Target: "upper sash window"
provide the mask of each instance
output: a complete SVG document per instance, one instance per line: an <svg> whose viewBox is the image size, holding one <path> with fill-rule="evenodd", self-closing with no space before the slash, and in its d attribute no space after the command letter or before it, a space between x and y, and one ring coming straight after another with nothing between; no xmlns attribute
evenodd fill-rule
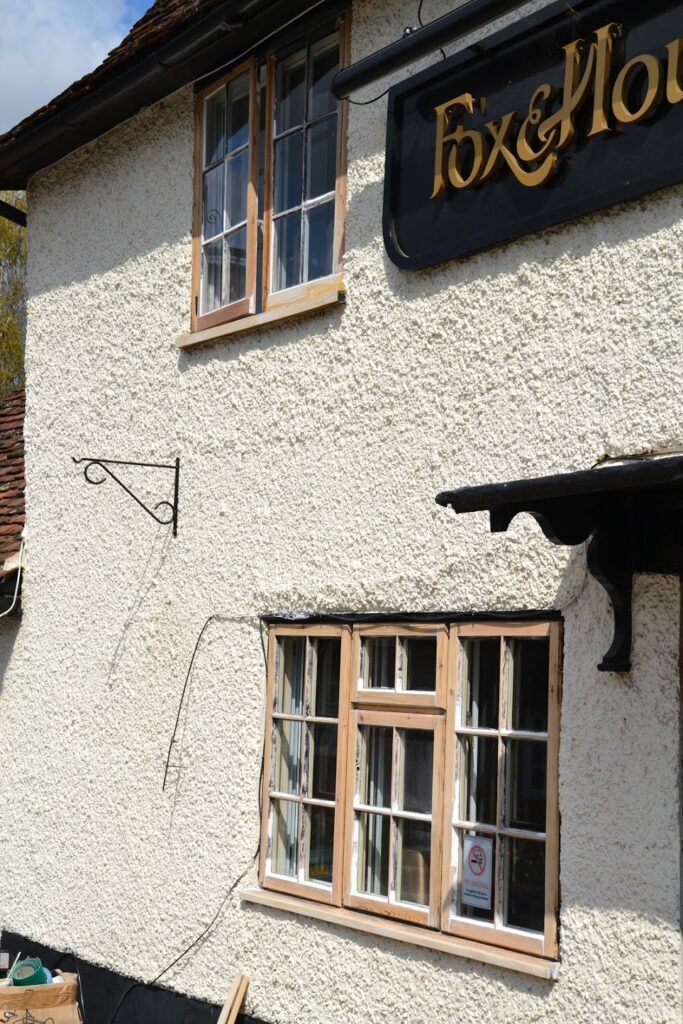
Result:
<svg viewBox="0 0 683 1024"><path fill-rule="evenodd" d="M310 285L339 273L343 233L345 149L340 113L343 105L331 93L331 83L345 55L348 27L343 18L338 29L306 41L284 55L272 53L260 61L252 57L197 95L196 124L194 248L192 327L195 332L305 298Z"/></svg>

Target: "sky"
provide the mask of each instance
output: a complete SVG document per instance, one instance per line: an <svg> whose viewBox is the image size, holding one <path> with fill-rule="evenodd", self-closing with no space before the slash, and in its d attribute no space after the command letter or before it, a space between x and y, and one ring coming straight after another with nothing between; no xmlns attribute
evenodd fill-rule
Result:
<svg viewBox="0 0 683 1024"><path fill-rule="evenodd" d="M74 81L96 67L111 49L118 44L133 24L152 5L152 0L0 0L0 134L55 96Z"/></svg>

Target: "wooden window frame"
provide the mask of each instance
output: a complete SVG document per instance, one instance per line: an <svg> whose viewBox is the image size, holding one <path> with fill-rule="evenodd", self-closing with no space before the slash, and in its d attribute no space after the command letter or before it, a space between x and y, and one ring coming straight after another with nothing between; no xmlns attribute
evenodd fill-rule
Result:
<svg viewBox="0 0 683 1024"><path fill-rule="evenodd" d="M448 630L444 624L412 623L392 626L387 624L364 625L355 628L353 634L352 663L354 671L351 687L351 701L370 707L390 707L396 709L446 709L447 696ZM365 688L361 684L360 671L363 639L380 637L396 637L398 654L398 639L423 638L435 637L437 645L435 688L434 692Z"/></svg>
<svg viewBox="0 0 683 1024"><path fill-rule="evenodd" d="M446 751L442 869L442 890L444 894L441 932L548 958L556 958L558 954L559 834L559 809L558 794L561 630L558 622L516 624L469 623L451 626L451 662L448 717L449 729ZM452 913L455 873L453 835L456 827L498 836L525 838L532 830L506 828L502 822L503 763L499 753L496 822L493 826L462 822L456 811L462 768L458 736L482 734L499 737L538 738L542 735L501 727L501 720L506 721L510 710L509 673L506 659L502 657L500 667L498 725L496 730L466 728L459 724L463 703L463 640L497 638L501 640L531 637L549 637L548 717L546 767L545 888L544 933L536 935L523 929L506 926L501 920L503 858L496 858L494 923L476 923Z"/></svg>
<svg viewBox="0 0 683 1024"><path fill-rule="evenodd" d="M430 934L441 938L422 942L451 944L454 951L483 949L482 959L500 956L548 963L558 957L559 846L559 813L558 790L562 627L559 621L517 621L462 623L387 622L349 626L299 624L271 626L269 634L267 699L259 880L262 888L292 896L338 908L346 923L353 927L354 914L373 914L388 930L415 926L419 935ZM455 828L475 827L475 823L463 823L455 806L459 783L459 736L471 732L546 742L545 898L543 934L507 926L496 916L493 924L477 922L452 913L455 876L453 840ZM341 651L332 883L329 889L272 874L268 872L271 784L273 761L277 638L289 636L341 636ZM429 908L360 892L355 885L357 816L362 811L388 816L392 822L390 838L393 842L394 818L425 820L423 815L398 810L396 781L398 769L396 735L393 740L391 801L388 809L360 804L361 761L358 729L364 726L382 726L400 729L424 728L434 732ZM500 709L510 707L507 678L508 664L501 658L497 730L461 725L463 640L494 637L501 639L549 637L548 716L547 734L507 728ZM385 636L437 636L437 680L434 694L415 694L432 700L411 705L402 698L416 696L402 691L369 691L358 687L362 637ZM532 830L507 828L501 824L499 795L495 826L476 826L477 831L523 838ZM390 854L390 892L393 861Z"/></svg>
<svg viewBox="0 0 683 1024"><path fill-rule="evenodd" d="M341 907L345 782L349 708L348 689L350 641L350 628L324 625L309 626L273 627L269 634L262 805L261 812L261 836L259 867L259 881L262 886L279 892L298 895L320 902ZM341 641L337 746L335 820L333 842L333 865L331 885L301 881L273 873L269 868L272 843L272 828L271 799L279 799L273 785L275 736L273 724L275 720L293 718L307 722L318 720L314 715L305 715L292 717L276 711L277 693L277 661L278 639L284 637L303 637L309 639L324 637L339 637ZM305 792L307 780L303 781L304 793L296 798L288 795L290 802L307 805L316 803ZM301 850L297 849L297 860L301 858ZM307 674L305 684L308 689Z"/></svg>
<svg viewBox="0 0 683 1024"><path fill-rule="evenodd" d="M257 264L258 202L258 111L255 58L248 58L214 83L197 93L195 105L195 153L193 219L193 253L191 326L193 333L241 318L255 312ZM203 221L202 195L203 189L205 120L204 113L206 100L245 73L249 74L249 98L248 167L246 233L247 238L246 297L207 313L201 313L202 227Z"/></svg>
<svg viewBox="0 0 683 1024"><path fill-rule="evenodd" d="M227 74L196 94L195 103L195 134L192 269L191 335L197 334L241 320L240 328L248 329L250 317L258 327L273 317L295 316L338 301L344 290L342 274L347 186L348 100L337 101L337 141L332 270L329 275L274 292L270 290L273 238L273 174L274 166L273 137L275 102L275 72L278 60L275 52L265 57L266 77L264 99L266 106L264 147L264 210L258 210L259 145L259 86L256 56L245 60ZM204 146L204 111L206 99L246 70L250 71L249 169L247 224L247 294L245 298L207 313L201 313L202 217L202 193ZM334 30L338 35L340 68L350 63L351 11L338 16ZM259 214L262 214L263 232L260 313L256 313ZM316 34L302 35L302 48L316 42Z"/></svg>
<svg viewBox="0 0 683 1024"><path fill-rule="evenodd" d="M438 867L441 856L441 819L443 795L443 779L445 724L443 715L405 711L382 711L373 709L357 708L350 712L346 804L346 835L344 865L344 906L411 923L437 928L439 924L441 879ZM414 904L391 899L394 880L394 823L396 819L424 821L425 816L399 810L397 796L399 770L397 743L393 738L391 799L389 808L374 807L360 803L360 789L362 768L359 747L359 728L365 726L389 727L393 729L419 729L432 732L434 737L432 792L429 906L423 909ZM358 852L357 836L358 832L357 815L365 811L389 818L389 869L388 876L389 896L385 898L361 892L356 887L354 878Z"/></svg>

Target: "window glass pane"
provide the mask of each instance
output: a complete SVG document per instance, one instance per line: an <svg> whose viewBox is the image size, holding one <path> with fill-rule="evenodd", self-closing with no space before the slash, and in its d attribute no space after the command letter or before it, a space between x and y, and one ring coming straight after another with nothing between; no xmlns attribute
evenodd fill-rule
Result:
<svg viewBox="0 0 683 1024"><path fill-rule="evenodd" d="M494 918L496 867L496 841L489 835L472 831L456 830L458 873L456 900L457 914L472 919L492 922ZM490 896L490 906L473 906L463 898L463 871L465 836L475 836L482 841L481 845L485 852L491 858L490 871L491 883ZM473 899L470 895L470 902L486 902L485 897L481 898L480 892L476 892Z"/></svg>
<svg viewBox="0 0 683 1024"><path fill-rule="evenodd" d="M227 136L227 151L231 152L240 147L247 144L249 132L249 74L245 73L228 83Z"/></svg>
<svg viewBox="0 0 683 1024"><path fill-rule="evenodd" d="M222 305L222 269L223 247L222 239L217 241L209 243L203 247L202 256L202 313L206 313L218 308Z"/></svg>
<svg viewBox="0 0 683 1024"><path fill-rule="evenodd" d="M281 720L275 722L275 740L273 785L276 792L299 795L300 787L301 752L301 740L303 724L299 721Z"/></svg>
<svg viewBox="0 0 683 1024"><path fill-rule="evenodd" d="M303 123L304 115L305 83L305 51L301 51L280 63L278 70L278 83L276 101L276 135Z"/></svg>
<svg viewBox="0 0 683 1024"><path fill-rule="evenodd" d="M224 232L224 167L223 163L204 173L202 206L203 214L203 238L209 238Z"/></svg>
<svg viewBox="0 0 683 1024"><path fill-rule="evenodd" d="M548 684L549 662L549 638L519 638L509 642L513 663L512 729L546 732L548 725Z"/></svg>
<svg viewBox="0 0 683 1024"><path fill-rule="evenodd" d="M497 639L466 640L464 644L466 692L464 710L465 720L462 724L468 727L489 728L498 729L498 706L500 671L500 643Z"/></svg>
<svg viewBox="0 0 683 1024"><path fill-rule="evenodd" d="M331 91L331 82L339 67L338 46L335 40L334 44L326 49L314 47L311 59L311 66L308 107L308 119L312 120L336 109L337 101Z"/></svg>
<svg viewBox="0 0 683 1024"><path fill-rule="evenodd" d="M247 235L246 228L242 228L226 236L226 278L225 299L226 303L232 303L246 296L247 242Z"/></svg>
<svg viewBox="0 0 683 1024"><path fill-rule="evenodd" d="M322 637L312 641L316 654L316 662L317 666L316 677L315 716L337 718L339 707L339 688L341 639L334 637Z"/></svg>
<svg viewBox="0 0 683 1024"><path fill-rule="evenodd" d="M314 280L332 273L334 224L334 201L311 208L306 214L307 220L307 243L306 280Z"/></svg>
<svg viewBox="0 0 683 1024"><path fill-rule="evenodd" d="M332 880L334 823L334 808L307 806L306 811L306 826L307 830L306 855L306 867L305 874L307 879L314 882L331 884Z"/></svg>
<svg viewBox="0 0 683 1024"><path fill-rule="evenodd" d="M399 820L398 825L398 835L396 895L399 900L425 905L429 905L429 891L431 848L431 825L426 822Z"/></svg>
<svg viewBox="0 0 683 1024"><path fill-rule="evenodd" d="M401 744L401 767L398 800L399 808L406 811L430 814L432 807L432 791L434 736L432 731L422 729L398 730Z"/></svg>
<svg viewBox="0 0 683 1024"><path fill-rule="evenodd" d="M276 711L287 714L301 714L303 709L306 642L305 637L278 637L277 664L276 668L278 676Z"/></svg>
<svg viewBox="0 0 683 1024"><path fill-rule="evenodd" d="M332 116L306 130L306 199L311 199L334 191L336 182L336 136L337 118Z"/></svg>
<svg viewBox="0 0 683 1024"><path fill-rule="evenodd" d="M545 742L507 740L509 806L507 816L509 827L545 831L546 801L546 769L547 747Z"/></svg>
<svg viewBox="0 0 683 1024"><path fill-rule="evenodd" d="M393 729L387 727L361 726L360 733L362 746L360 802L372 806L391 807L391 778Z"/></svg>
<svg viewBox="0 0 683 1024"><path fill-rule="evenodd" d="M513 926L543 932L544 921L545 843L515 838L505 838L507 905L506 924Z"/></svg>
<svg viewBox="0 0 683 1024"><path fill-rule="evenodd" d="M357 888L360 892L388 897L389 836L390 817L362 812L359 816L359 835Z"/></svg>
<svg viewBox="0 0 683 1024"><path fill-rule="evenodd" d="M403 687L409 691L429 691L434 692L436 687L436 660L437 642L435 636L426 638L405 638L401 640Z"/></svg>
<svg viewBox="0 0 683 1024"><path fill-rule="evenodd" d="M219 159L224 155L225 135L225 90L222 89L206 100L205 109L205 149L204 164L208 165Z"/></svg>
<svg viewBox="0 0 683 1024"><path fill-rule="evenodd" d="M498 742L497 738L473 737L462 737L461 742L461 749L464 762L466 785L462 790L466 800L460 811L465 820L487 824L496 824L497 765L498 761Z"/></svg>
<svg viewBox="0 0 683 1024"><path fill-rule="evenodd" d="M297 839L297 826L299 805L288 801L274 800L272 804L273 814L273 825L271 863L271 869L273 873L296 878L297 870L297 859L296 855Z"/></svg>
<svg viewBox="0 0 683 1024"><path fill-rule="evenodd" d="M274 212L279 213L300 206L302 201L303 147L303 131L298 131L275 143L274 150L274 194L273 198Z"/></svg>
<svg viewBox="0 0 683 1024"><path fill-rule="evenodd" d="M275 229L274 248L273 290L278 291L300 284L301 215L300 211L280 218L274 222Z"/></svg>
<svg viewBox="0 0 683 1024"><path fill-rule="evenodd" d="M334 800L336 793L337 733L336 725L312 724L310 728L310 740L311 744L310 763L309 795L315 799Z"/></svg>
<svg viewBox="0 0 683 1024"><path fill-rule="evenodd" d="M248 149L227 161L227 228L233 226L246 220L247 214L248 169Z"/></svg>
<svg viewBox="0 0 683 1024"><path fill-rule="evenodd" d="M394 689L396 669L396 642L395 637L367 637L362 640L363 688L377 688Z"/></svg>

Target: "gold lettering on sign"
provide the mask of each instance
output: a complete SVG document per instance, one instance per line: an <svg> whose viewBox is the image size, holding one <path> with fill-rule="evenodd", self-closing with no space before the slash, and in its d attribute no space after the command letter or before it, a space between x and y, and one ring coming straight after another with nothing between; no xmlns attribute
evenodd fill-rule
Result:
<svg viewBox="0 0 683 1024"><path fill-rule="evenodd" d="M663 75L661 62L654 56L645 54L633 58L620 71L615 82L613 94L613 109L616 120L622 124L638 123L647 117L660 102L663 90ZM630 110L627 101L628 93L639 68L645 68L647 83L645 94L640 106L635 110Z"/></svg>
<svg viewBox="0 0 683 1024"><path fill-rule="evenodd" d="M666 72L662 60L655 55L641 54L631 59L619 70L612 85L615 40L621 31L619 24L609 23L596 30L592 43L578 38L564 47L564 74L561 92L549 84L538 85L531 98L525 117L513 110L499 118L488 120L482 128L466 125L465 120L475 115L475 106L482 115L486 109L486 97L481 97L476 103L472 93L463 93L435 107L436 128L433 189L431 199L439 196L449 186L462 191L488 182L505 168L525 187L538 187L547 183L557 170L561 153L575 140L577 115L592 98L592 112L586 137L591 138L641 122L656 111L665 95L669 104L683 103L683 39L676 39L667 45ZM557 99L559 106L553 111L552 106Z"/></svg>
<svg viewBox="0 0 683 1024"><path fill-rule="evenodd" d="M473 113L474 107L473 98L470 93L465 93L457 97L435 107L436 117L436 137L434 183L434 188L431 198L435 197L445 190L446 184L443 173L443 152L446 144L452 142L457 146L458 142L457 130L449 133L448 130L451 111L458 107L463 107L469 114ZM454 165L457 158L457 154L453 159Z"/></svg>
<svg viewBox="0 0 683 1024"><path fill-rule="evenodd" d="M680 38L668 44L666 48L668 52L668 61L666 95L668 102L673 105L683 101L683 86L681 83L681 67L683 52L683 39Z"/></svg>

